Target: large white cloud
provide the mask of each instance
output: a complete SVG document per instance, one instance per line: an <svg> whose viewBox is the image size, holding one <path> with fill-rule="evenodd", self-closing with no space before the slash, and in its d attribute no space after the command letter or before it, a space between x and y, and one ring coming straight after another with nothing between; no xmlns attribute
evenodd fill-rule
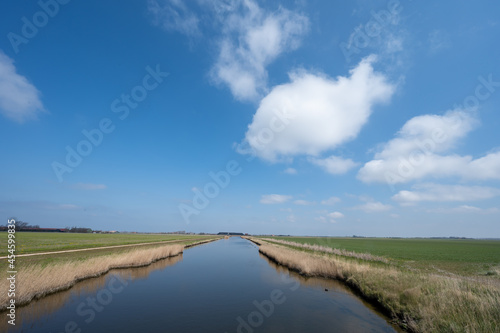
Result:
<svg viewBox="0 0 500 333"><path fill-rule="evenodd" d="M362 60L355 68L350 71L350 76L346 77L340 76L334 79L321 74L315 74L304 71L298 71L290 74L291 82L274 87L270 93L262 100L252 122L249 126L242 146L248 145L251 151L261 158L272 161L301 154L316 156L322 152L333 149L347 141L354 139L368 119L375 104L388 101L396 88L389 83L386 77L380 73L375 72L372 66L375 57L371 56Z"/></svg>
<svg viewBox="0 0 500 333"><path fill-rule="evenodd" d="M305 16L280 7L276 12L267 12L261 8L253 1L244 1L238 10L231 8L229 15L224 18L223 35L219 45L219 56L211 71L211 75L215 82L227 85L235 98L241 100L258 100L267 88L267 71L266 67L284 52L296 49L300 44L302 37L308 32L308 20Z"/></svg>
<svg viewBox="0 0 500 333"><path fill-rule="evenodd" d="M17 122L22 123L26 121L36 119L38 114L44 111L44 108L40 98L40 92L23 76L17 73L14 65L13 60L0 51L0 112L6 117Z"/></svg>
<svg viewBox="0 0 500 333"><path fill-rule="evenodd" d="M395 195L394 195L392 199L399 202L404 205L426 201L441 202L462 202L483 200L498 196L500 195L500 190L495 188L480 186L447 185L436 184L430 183L414 185L411 191L401 191Z"/></svg>
<svg viewBox="0 0 500 333"><path fill-rule="evenodd" d="M441 116L437 115L425 115L412 118L404 125L395 138L384 144L382 150L374 155L374 159L366 163L359 171L358 178L365 182L386 182L390 184L401 183L428 178L458 177L463 179L478 180L500 179L500 152L493 152L476 159L471 156L460 156L451 152L458 142L477 126L478 121L462 110L452 110Z"/></svg>

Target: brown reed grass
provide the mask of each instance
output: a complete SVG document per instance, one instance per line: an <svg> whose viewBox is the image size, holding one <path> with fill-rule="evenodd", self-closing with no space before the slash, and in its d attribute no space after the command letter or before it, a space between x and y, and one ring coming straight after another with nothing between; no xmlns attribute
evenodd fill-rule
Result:
<svg viewBox="0 0 500 333"><path fill-rule="evenodd" d="M112 269L121 268L127 268L145 266L162 259L178 255L182 253L185 245L175 244L152 248L144 249L135 249L117 254L104 255L81 261L77 258L70 260L47 265L31 264L22 267L18 272L16 278L16 306L27 304L33 300L71 287L78 282L85 279L102 275L108 272ZM9 300L6 293L0 293L0 311L5 309L8 304ZM3 278L0 282L0 290L8 290L8 280Z"/></svg>
<svg viewBox="0 0 500 333"><path fill-rule="evenodd" d="M260 246L259 251L267 257L304 275L331 278L343 281L357 291L364 298L379 306L388 314L403 328L412 332L500 332L500 288L497 281L492 279L472 279L458 276L452 277L428 273L387 265L382 265L374 263L369 260L363 261L350 260L325 254L310 253L276 244L271 244L259 239Z"/></svg>

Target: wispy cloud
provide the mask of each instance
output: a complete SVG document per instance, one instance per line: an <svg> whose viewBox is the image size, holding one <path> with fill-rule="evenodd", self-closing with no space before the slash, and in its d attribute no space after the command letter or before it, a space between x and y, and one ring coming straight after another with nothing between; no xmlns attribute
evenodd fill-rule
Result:
<svg viewBox="0 0 500 333"><path fill-rule="evenodd" d="M74 189L87 190L102 190L107 188L107 186L103 184L82 183L81 183L77 183L72 186Z"/></svg>
<svg viewBox="0 0 500 333"><path fill-rule="evenodd" d="M375 53L380 55L387 59L394 59L397 54L404 50L404 44L406 35L405 30L401 28L400 24L401 20L401 13L403 6L399 3L398 6L377 11L371 11L371 15L368 21L355 27L346 42L339 43L340 48L347 62L357 58L358 56L363 57L370 53Z"/></svg>
<svg viewBox="0 0 500 333"><path fill-rule="evenodd" d="M493 208L489 208L485 209L474 206L466 205L460 205L462 206L447 208L442 208L428 209L427 212L432 213L450 214L463 213L470 213L477 214L475 213L486 214L492 214L499 213L500 211L499 209L495 207Z"/></svg>
<svg viewBox="0 0 500 333"><path fill-rule="evenodd" d="M302 38L308 31L309 22L307 17L296 12L291 11L281 7L275 12L268 12L260 7L256 2L250 0L242 2L240 8L232 11L225 17L222 30L223 36L219 43L219 53L218 58L211 71L211 75L215 82L227 85L235 98L239 100L258 100L267 89L267 66L271 63L281 54L298 48Z"/></svg>
<svg viewBox="0 0 500 333"><path fill-rule="evenodd" d="M29 82L27 78L17 73L12 59L7 56L0 50L0 112L6 117L16 122L21 123L31 120L36 120L39 113L44 112L43 104L40 98L41 94L35 86Z"/></svg>
<svg viewBox="0 0 500 333"><path fill-rule="evenodd" d="M404 205L427 201L436 202L456 202L477 201L492 198L500 195L500 189L493 188L489 187L479 186L447 185L428 183L425 184L418 184L413 186L411 191L401 191L392 197L392 199Z"/></svg>
<svg viewBox="0 0 500 333"><path fill-rule="evenodd" d="M60 205L52 206L51 205L51 209L60 210L75 210L82 209L78 206L73 204L58 204Z"/></svg>
<svg viewBox="0 0 500 333"><path fill-rule="evenodd" d="M331 156L323 159L319 158L314 158L312 157L308 159L311 163L316 165L322 168L328 173L336 175L344 174L355 167L360 164L355 162L350 159L345 159L341 157L335 156Z"/></svg>
<svg viewBox="0 0 500 333"><path fill-rule="evenodd" d="M341 199L337 197L331 197L325 200L322 200L321 203L323 205L334 205L341 201Z"/></svg>
<svg viewBox="0 0 500 333"><path fill-rule="evenodd" d="M267 90L267 81L268 77L267 66L277 59L281 54L297 49L300 45L302 39L309 30L309 21L307 17L295 11L289 10L281 6L275 12L260 7L257 2L252 0L236 1L211 1L185 2L181 0L148 0L148 10L153 18L153 24L161 27L170 32L176 31L191 37L203 35L203 28L209 29L212 34L212 40L216 40L217 58L210 71L210 77L214 84L228 87L234 97L242 101L258 101Z"/></svg>
<svg viewBox="0 0 500 333"><path fill-rule="evenodd" d="M168 31L176 31L184 34L188 36L199 36L201 33L199 26L199 20L196 14L187 7L183 0L148 0L148 12L152 15L154 24L163 28Z"/></svg>
<svg viewBox="0 0 500 333"><path fill-rule="evenodd" d="M432 30L434 31L430 32L428 37L429 51L431 54L435 54L443 50L448 48L452 46L451 40L449 34L442 30Z"/></svg>
<svg viewBox="0 0 500 333"><path fill-rule="evenodd" d="M298 171L296 169L292 168L288 168L283 171L283 172L287 174L294 175L298 173Z"/></svg>
<svg viewBox="0 0 500 333"><path fill-rule="evenodd" d="M354 209L360 210L369 213L383 212L391 210L393 207L390 205L384 204L380 202L372 201L371 202L367 202L364 204L354 207Z"/></svg>
<svg viewBox="0 0 500 333"><path fill-rule="evenodd" d="M337 223L337 220L343 218L344 218L344 214L340 212L336 211L334 212L328 213L325 215L317 217L316 220L317 220L324 223L328 222L331 223Z"/></svg>
<svg viewBox="0 0 500 333"><path fill-rule="evenodd" d="M315 205L317 203L313 201L309 201L300 199L299 200L295 200L293 203L296 205L305 206Z"/></svg>
<svg viewBox="0 0 500 333"><path fill-rule="evenodd" d="M261 200L260 198L260 203L265 204L279 204L284 203L292 199L292 196L286 195L273 194L270 194L266 195L262 195Z"/></svg>

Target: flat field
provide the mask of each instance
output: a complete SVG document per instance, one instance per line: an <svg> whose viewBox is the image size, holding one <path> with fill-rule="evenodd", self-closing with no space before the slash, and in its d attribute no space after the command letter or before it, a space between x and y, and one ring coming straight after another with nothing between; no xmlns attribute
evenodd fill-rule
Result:
<svg viewBox="0 0 500 333"><path fill-rule="evenodd" d="M186 235L148 234L102 234L80 233L59 233L37 232L16 232L16 255L25 254L69 250L110 246L136 244L168 241L194 239L202 240L214 236ZM0 232L0 243L7 243L7 232ZM0 256L7 256L7 245L0 247Z"/></svg>
<svg viewBox="0 0 500 333"><path fill-rule="evenodd" d="M500 271L500 240L451 239L427 239L415 238L411 239L387 238L363 238L319 237L273 237L273 238L305 244L317 245L361 253L369 253L373 255L384 257L396 263L422 270L445 272L461 275L498 275Z"/></svg>

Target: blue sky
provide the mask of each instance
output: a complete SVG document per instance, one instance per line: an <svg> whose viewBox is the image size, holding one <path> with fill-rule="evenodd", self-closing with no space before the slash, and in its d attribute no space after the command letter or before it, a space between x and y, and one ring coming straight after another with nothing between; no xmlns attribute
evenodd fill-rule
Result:
<svg viewBox="0 0 500 333"><path fill-rule="evenodd" d="M201 232L236 231L257 233L324 235L500 237L500 63L500 22L498 1L442 1L430 4L413 1L352 1L348 2L298 1L279 2L150 0L131 2L43 0L21 3L10 1L1 4L0 18L0 212L5 220L11 216L46 227L85 226L95 229L131 231L185 231Z"/></svg>

